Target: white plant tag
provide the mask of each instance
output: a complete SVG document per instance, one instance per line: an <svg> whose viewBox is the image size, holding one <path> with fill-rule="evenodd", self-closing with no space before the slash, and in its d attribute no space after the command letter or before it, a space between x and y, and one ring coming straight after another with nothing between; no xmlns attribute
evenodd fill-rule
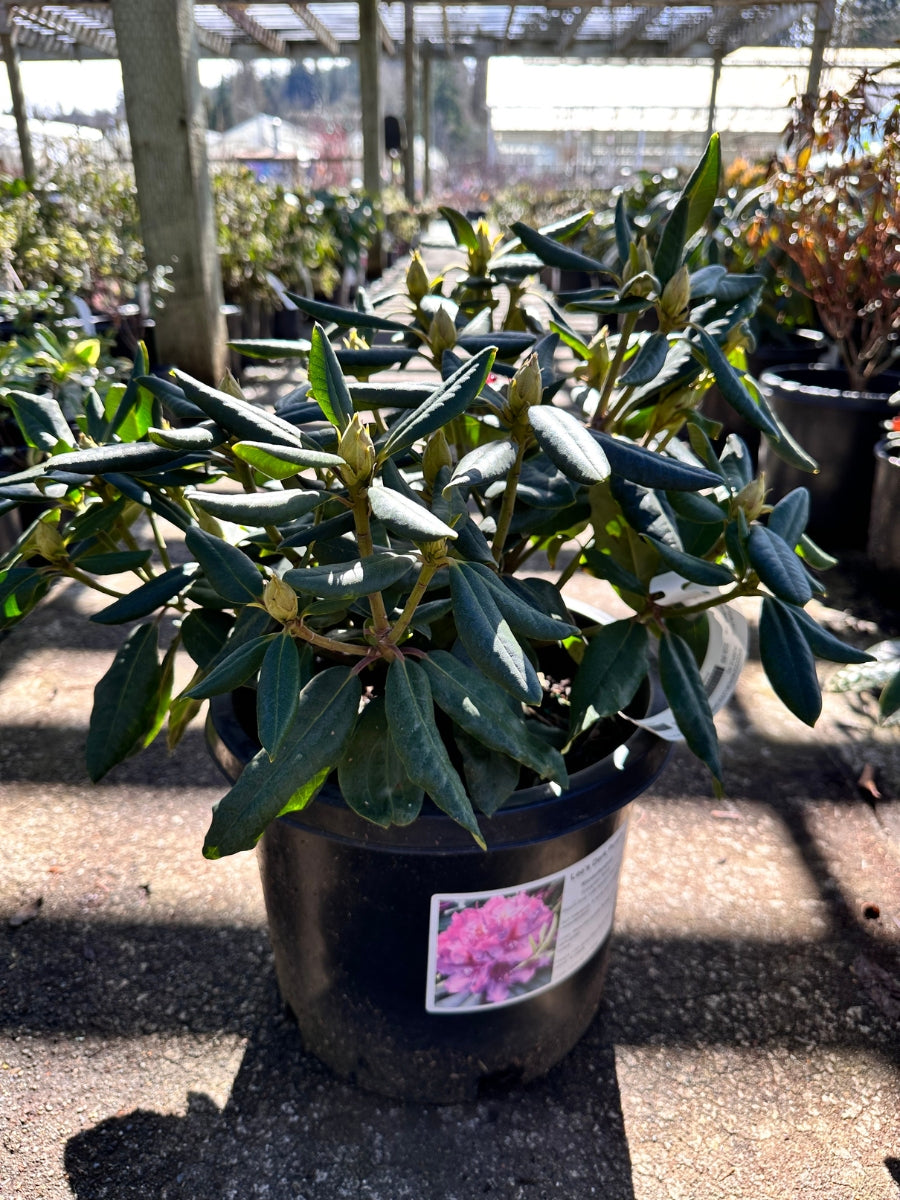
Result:
<svg viewBox="0 0 900 1200"><path fill-rule="evenodd" d="M611 931L618 887L618 879L625 846L627 823L623 824L591 854L564 871L516 887L476 893L434 894L431 899L426 1010L439 1015L488 1011L523 1001L552 987L572 975L598 951Z"/></svg>

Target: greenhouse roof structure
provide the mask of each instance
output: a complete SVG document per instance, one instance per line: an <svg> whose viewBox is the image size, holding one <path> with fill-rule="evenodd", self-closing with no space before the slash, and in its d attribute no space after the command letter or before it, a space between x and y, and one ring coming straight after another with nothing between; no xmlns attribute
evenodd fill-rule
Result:
<svg viewBox="0 0 900 1200"><path fill-rule="evenodd" d="M452 53L483 57L507 54L538 57L645 58L721 57L742 46L790 45L798 48L813 46L817 30L834 45L896 46L899 6L897 0L813 0L804 4L782 0L758 4L737 0L716 0L715 5L685 2L641 4L614 0L592 5L581 0L556 0L550 4L410 3L377 3L377 21L383 51L394 55L411 34L417 47L435 56ZM353 55L360 40L359 5L340 0L277 0L210 3L196 1L193 13L201 54L233 58L343 56ZM1 0L20 58L64 59L117 55L111 0L63 4L14 4Z"/></svg>

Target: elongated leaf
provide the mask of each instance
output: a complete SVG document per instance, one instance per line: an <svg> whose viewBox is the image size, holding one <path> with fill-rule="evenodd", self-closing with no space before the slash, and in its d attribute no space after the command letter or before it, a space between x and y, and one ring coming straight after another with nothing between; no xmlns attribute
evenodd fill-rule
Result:
<svg viewBox="0 0 900 1200"><path fill-rule="evenodd" d="M669 348L666 336L656 331L643 343L627 371L619 378L620 386L634 386L646 384L655 379L664 366Z"/></svg>
<svg viewBox="0 0 900 1200"><path fill-rule="evenodd" d="M311 342L304 339L295 340L287 339L261 339L236 339L228 342L230 348L248 358L272 361L307 357L311 348Z"/></svg>
<svg viewBox="0 0 900 1200"><path fill-rule="evenodd" d="M768 518L768 529L778 535L792 549L798 545L808 522L810 502L808 490L803 486L794 489L782 498L774 507Z"/></svg>
<svg viewBox="0 0 900 1200"><path fill-rule="evenodd" d="M466 566L452 564L450 571L450 584L458 633L462 642L472 659L479 664L484 673L515 697L528 703L538 703L542 695L541 685L534 669L499 610L490 592L475 572Z"/></svg>
<svg viewBox="0 0 900 1200"><path fill-rule="evenodd" d="M802 608L811 598L813 594L809 579L803 566L792 548L775 533L762 525L753 525L750 531L747 546L750 562L762 582L778 597Z"/></svg>
<svg viewBox="0 0 900 1200"><path fill-rule="evenodd" d="M204 608L197 608L188 613L181 624L181 634L182 644L194 663L202 669L210 665L222 649L234 625L234 619L230 614L216 610Z"/></svg>
<svg viewBox="0 0 900 1200"><path fill-rule="evenodd" d="M337 599L352 600L388 588L403 578L417 564L414 556L380 553L362 559L331 565L291 569L284 573L283 579L299 592Z"/></svg>
<svg viewBox="0 0 900 1200"><path fill-rule="evenodd" d="M41 396L15 390L4 392L4 401L12 410L28 445L51 453L60 444L66 447L73 447L76 440L57 401L52 396Z"/></svg>
<svg viewBox="0 0 900 1200"><path fill-rule="evenodd" d="M115 472L105 475L106 481L129 499L155 513L184 531L191 527L192 521L187 512L154 488L139 483L128 476Z"/></svg>
<svg viewBox="0 0 900 1200"><path fill-rule="evenodd" d="M478 239L472 224L463 214L449 206L439 206L438 210L450 226L456 245L473 252L478 249Z"/></svg>
<svg viewBox="0 0 900 1200"><path fill-rule="evenodd" d="M214 669L241 646L249 643L273 630L275 624L267 612L262 608L248 606L240 609L224 644L204 666L207 671ZM196 588L196 584L188 595L193 599ZM215 593L209 592L214 599ZM231 614L226 614L229 620Z"/></svg>
<svg viewBox="0 0 900 1200"><path fill-rule="evenodd" d="M696 662L687 642L679 636L666 631L660 641L659 663L661 684L678 726L692 752L707 765L720 789L722 775L719 757L717 736L708 700Z"/></svg>
<svg viewBox="0 0 900 1200"><path fill-rule="evenodd" d="M678 551L683 551L683 545L675 516L664 497L655 491L613 476L612 491L634 531L658 542L662 542Z"/></svg>
<svg viewBox="0 0 900 1200"><path fill-rule="evenodd" d="M627 212L627 206L624 191L619 196L616 203L614 224L616 247L620 263L624 265L628 262L632 237L632 233Z"/></svg>
<svg viewBox="0 0 900 1200"><path fill-rule="evenodd" d="M259 669L268 649L277 635L268 634L234 646L227 642L224 648L224 656L217 656L215 664L202 679L184 692L185 698L201 700L212 696L230 693L253 677Z"/></svg>
<svg viewBox="0 0 900 1200"><path fill-rule="evenodd" d="M345 328L367 329L400 332L408 332L409 325L378 316L370 312L365 312L352 308L346 308L326 302L315 300L289 292L290 298L300 310L317 321Z"/></svg>
<svg viewBox="0 0 900 1200"><path fill-rule="evenodd" d="M328 771L339 761L356 721L361 692L360 680L347 668L335 667L315 675L301 692L294 722L285 740L285 748L273 762L263 749L247 765L230 791L214 806L212 822L206 836L203 851L205 857L215 859L253 847L271 820L284 811L307 804L317 789L306 786L315 780L319 786Z"/></svg>
<svg viewBox="0 0 900 1200"><path fill-rule="evenodd" d="M298 474L304 468L325 468L332 469L343 465L343 460L338 454L298 447L282 447L256 442L237 442L232 447L232 453L238 458L248 463L263 474L276 479L282 480Z"/></svg>
<svg viewBox="0 0 900 1200"><path fill-rule="evenodd" d="M480 528L470 517L466 517L456 528L457 538L455 545L455 550L458 555L467 561L491 564L495 562L490 546Z"/></svg>
<svg viewBox="0 0 900 1200"><path fill-rule="evenodd" d="M428 676L434 700L459 727L483 744L528 766L541 778L554 780L565 788L568 781L564 760L557 750L529 732L525 722L510 708L505 694L479 672L468 667L454 655L442 650L435 650L422 660L421 666Z"/></svg>
<svg viewBox="0 0 900 1200"><path fill-rule="evenodd" d="M260 598L264 588L264 581L258 569L250 559L236 547L200 529L192 528L187 531L185 538L188 550L196 559L213 589L224 599L233 604L246 604Z"/></svg>
<svg viewBox="0 0 900 1200"><path fill-rule="evenodd" d="M350 808L362 817L384 827L409 824L420 812L424 796L424 788L411 780L391 736L384 697L378 696L367 702L338 766L338 781L343 797Z"/></svg>
<svg viewBox="0 0 900 1200"><path fill-rule="evenodd" d="M443 490L445 495L454 487L465 489L472 487L482 487L489 483L506 477L512 469L515 463L517 452L515 444L506 440L485 443L462 457L456 465L448 482Z"/></svg>
<svg viewBox="0 0 900 1200"><path fill-rule="evenodd" d="M151 556L151 550L144 551L140 550L98 553L95 548L89 553L81 553L74 557L80 569L95 575L103 575L116 574L135 570L145 565Z"/></svg>
<svg viewBox="0 0 900 1200"><path fill-rule="evenodd" d="M111 666L96 686L85 751L87 768L91 779L96 782L137 748L153 725L156 715L156 702L162 674L158 656L158 628L153 622L139 626L131 633L117 654Z"/></svg>
<svg viewBox="0 0 900 1200"><path fill-rule="evenodd" d="M817 570L825 570L830 569L837 565L838 560L823 550L805 533L800 536L798 545L804 560L811 567Z"/></svg>
<svg viewBox="0 0 900 1200"><path fill-rule="evenodd" d="M139 384L158 400L176 418L191 421L202 420L206 414L202 409L188 400L183 389L172 380L146 374L138 378ZM105 434L105 423L99 432L101 439ZM97 436L92 431L91 436Z"/></svg>
<svg viewBox="0 0 900 1200"><path fill-rule="evenodd" d="M283 491L266 490L250 494L218 494L193 490L185 493L191 504L218 518L241 524L264 525L277 525L295 520L312 511L330 498L326 494L292 489Z"/></svg>
<svg viewBox="0 0 900 1200"><path fill-rule="evenodd" d="M334 353L341 370L351 375L364 375L371 371L381 370L391 366L402 365L419 356L419 349L395 345L385 346L380 345L368 348L337 348Z"/></svg>
<svg viewBox="0 0 900 1200"><path fill-rule="evenodd" d="M642 594L645 590L642 582L636 575L621 564L609 553L601 552L595 548L591 547L582 552L582 556L591 574L599 578L608 580L612 585L621 591L632 594Z"/></svg>
<svg viewBox="0 0 900 1200"><path fill-rule="evenodd" d="M570 737L574 737L600 718L612 715L626 708L635 695L648 670L648 635L646 627L631 619L624 619L601 627L592 635L575 677L571 694Z"/></svg>
<svg viewBox="0 0 900 1200"><path fill-rule="evenodd" d="M134 443L118 443L69 452L57 455L46 465L49 471L72 471L85 476L115 472L134 473L170 464L183 456L183 452L147 442Z"/></svg>
<svg viewBox="0 0 900 1200"><path fill-rule="evenodd" d="M486 848L472 807L461 780L453 766L435 723L432 695L428 677L422 668L410 660L399 658L393 661L388 669L385 692L387 717L393 743L410 780L422 787L438 807L470 832L480 847Z"/></svg>
<svg viewBox="0 0 900 1200"><path fill-rule="evenodd" d="M675 491L692 491L718 486L721 482L720 476L702 467L690 464L638 445L627 439L614 437L606 433L591 431L591 435L601 448L613 472L632 482L647 487Z"/></svg>
<svg viewBox="0 0 900 1200"><path fill-rule="evenodd" d="M494 347L498 358L505 360L516 359L525 351L534 346L536 336L532 333L510 331L494 331L481 335L465 335L460 333L457 338L457 345L472 354Z"/></svg>
<svg viewBox="0 0 900 1200"><path fill-rule="evenodd" d="M283 633L269 643L262 662L257 693L257 723L260 742L272 760L276 757L296 715L301 685L301 664L297 644L290 635Z"/></svg>
<svg viewBox="0 0 900 1200"><path fill-rule="evenodd" d="M282 545L288 547L298 547L305 546L318 541L326 541L339 536L354 529L355 523L353 513L349 511L345 511L334 517L329 518L317 524L311 523L291 534L282 540Z"/></svg>
<svg viewBox="0 0 900 1200"><path fill-rule="evenodd" d="M336 355L320 325L315 325L312 335L312 345L308 367L312 395L319 405L330 423L343 433L353 416L353 404Z"/></svg>
<svg viewBox="0 0 900 1200"><path fill-rule="evenodd" d="M564 410L546 405L534 405L528 411L528 417L541 449L567 477L581 483L590 484L600 482L609 477L610 465L600 445L576 418Z"/></svg>
<svg viewBox="0 0 900 1200"><path fill-rule="evenodd" d="M689 206L685 231L686 240L692 238L708 218L717 197L721 172L721 152L720 137L718 133L713 133L701 159L689 178L681 194L689 200Z"/></svg>
<svg viewBox="0 0 900 1200"><path fill-rule="evenodd" d="M173 373L188 399L208 417L237 438L244 440L270 442L283 445L296 446L302 442L299 432L287 422L255 405L217 389L212 388L176 369Z"/></svg>
<svg viewBox="0 0 900 1200"><path fill-rule="evenodd" d="M100 611L89 618L95 623L108 625L119 624L139 619L155 611L166 604L185 589L196 572L197 566L192 562L171 569L156 577Z"/></svg>
<svg viewBox="0 0 900 1200"><path fill-rule="evenodd" d="M425 403L406 415L394 425L379 452L379 460L395 455L430 434L467 410L477 397L483 386L494 360L494 351L490 348L482 351L453 372L429 398Z"/></svg>
<svg viewBox="0 0 900 1200"><path fill-rule="evenodd" d="M659 281L661 288L665 286L681 267L687 238L688 218L690 207L690 199L682 194L665 221L659 243L653 262L654 273Z"/></svg>
<svg viewBox="0 0 900 1200"><path fill-rule="evenodd" d="M457 726L454 730L454 739L461 763L466 792L477 809L491 817L508 799L518 786L521 770L520 763L486 746Z"/></svg>
<svg viewBox="0 0 900 1200"><path fill-rule="evenodd" d="M515 633L542 641L557 641L578 634L579 628L570 622L556 619L538 608L533 603L515 591L494 571L485 566L473 563L467 566L466 570L476 573L489 590L500 612ZM565 609L561 599L557 594L557 608Z"/></svg>
<svg viewBox="0 0 900 1200"><path fill-rule="evenodd" d="M816 460L800 445L770 406L764 393L754 390L759 407L777 431L777 439L769 437L764 429L763 432L771 449L775 455L797 469L815 474L820 470Z"/></svg>
<svg viewBox="0 0 900 1200"><path fill-rule="evenodd" d="M887 724L895 724L895 718L900 709L900 668L886 684L879 698L879 715L881 720Z"/></svg>
<svg viewBox="0 0 900 1200"><path fill-rule="evenodd" d="M667 491L667 501L678 516L695 524L706 525L723 525L727 519L727 512L716 500L711 497L687 491Z"/></svg>
<svg viewBox="0 0 900 1200"><path fill-rule="evenodd" d="M731 407L753 427L766 434L775 444L780 440L781 431L766 409L756 403L738 374L714 339L704 329L698 328L697 335L705 357L723 397Z"/></svg>
<svg viewBox="0 0 900 1200"><path fill-rule="evenodd" d="M654 545L666 565L689 581L709 586L726 586L734 583L734 574L730 567L705 560L676 549L661 541L654 541Z"/></svg>
<svg viewBox="0 0 900 1200"><path fill-rule="evenodd" d="M542 234L521 222L514 222L510 227L512 232L520 239L523 245L540 259L547 266L584 271L590 273L609 274L603 264L596 260L564 246L558 241Z"/></svg>
<svg viewBox="0 0 900 1200"><path fill-rule="evenodd" d="M817 623L804 609L793 606L788 607L780 600L767 598L768 602L778 610L785 609L798 627L814 655L828 661L845 664L860 664L875 661L874 656L845 643Z"/></svg>
<svg viewBox="0 0 900 1200"><path fill-rule="evenodd" d="M425 506L388 487L374 484L368 491L369 504L374 515L393 533L401 537L415 542L434 541L444 538L455 540L457 536L455 530L437 517Z"/></svg>
<svg viewBox="0 0 900 1200"><path fill-rule="evenodd" d="M213 422L206 422L189 427L161 429L150 427L147 432L151 441L155 444L182 451L205 450L213 448L227 441L227 434Z"/></svg>
<svg viewBox="0 0 900 1200"><path fill-rule="evenodd" d="M377 382L359 382L351 380L348 384L355 411L367 411L372 409L387 408L402 410L409 410L417 408L429 398L433 391L432 387L417 383Z"/></svg>
<svg viewBox="0 0 900 1200"><path fill-rule="evenodd" d="M775 692L789 710L807 725L813 726L821 713L822 700L812 652L799 622L788 607L764 597L759 624L759 639L760 657L765 673Z"/></svg>

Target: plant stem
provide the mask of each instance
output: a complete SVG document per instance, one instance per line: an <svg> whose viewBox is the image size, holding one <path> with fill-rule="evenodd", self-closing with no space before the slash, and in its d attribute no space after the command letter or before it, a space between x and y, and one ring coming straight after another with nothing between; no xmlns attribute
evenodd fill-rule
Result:
<svg viewBox="0 0 900 1200"><path fill-rule="evenodd" d="M371 557L374 552L368 508L367 489L363 487L358 490L351 489L352 508L361 558ZM367 595L373 618L376 635L381 639L388 633L390 626L383 598L379 590Z"/></svg>
<svg viewBox="0 0 900 1200"><path fill-rule="evenodd" d="M419 575L400 616L394 625L387 640L391 645L396 645L401 637L405 632L419 603L424 595L428 585L438 568L436 563L427 561L422 564Z"/></svg>
<svg viewBox="0 0 900 1200"><path fill-rule="evenodd" d="M297 567L301 565L301 556L291 547L283 547L281 544L283 539L279 530L273 525L269 524L264 526L265 531L270 540L275 548L288 559L292 566Z"/></svg>
<svg viewBox="0 0 900 1200"><path fill-rule="evenodd" d="M168 571L172 566L171 561L166 544L158 528L157 523L153 514L148 512L148 517L152 533L163 565Z"/></svg>
<svg viewBox="0 0 900 1200"><path fill-rule="evenodd" d="M64 568L66 574L82 584L102 593L117 599L122 598L129 593L118 592L99 583L95 579L72 564Z"/></svg>
<svg viewBox="0 0 900 1200"><path fill-rule="evenodd" d="M525 452L525 438L519 438L517 445L517 452L515 462L508 476L496 529L492 543L492 551L495 561L500 565L504 546L509 530L513 514L518 484Z"/></svg>
<svg viewBox="0 0 900 1200"><path fill-rule="evenodd" d="M578 549L570 561L561 573L557 581L557 588L562 589L565 584L574 576L580 564L583 548L580 544Z"/></svg>
<svg viewBox="0 0 900 1200"><path fill-rule="evenodd" d="M615 355L607 374L598 404L591 421L591 428L599 429L603 423L606 413L607 404L618 379L629 341L637 322L637 313L629 313L625 315Z"/></svg>
<svg viewBox="0 0 900 1200"><path fill-rule="evenodd" d="M366 656L372 654L372 647L365 647L352 643L343 642L316 633L305 626L299 617L284 623L290 634L320 648L334 653L343 655Z"/></svg>

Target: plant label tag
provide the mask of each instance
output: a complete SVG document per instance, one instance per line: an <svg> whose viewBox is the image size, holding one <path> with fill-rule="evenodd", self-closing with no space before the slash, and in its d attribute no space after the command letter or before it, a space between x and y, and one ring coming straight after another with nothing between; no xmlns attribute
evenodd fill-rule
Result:
<svg viewBox="0 0 900 1200"><path fill-rule="evenodd" d="M477 893L433 894L431 902L425 1010L438 1015L486 1011L518 1003L557 985L577 971L599 950L611 932L628 822L623 822L610 838L589 855L562 872L517 887Z"/></svg>
<svg viewBox="0 0 900 1200"><path fill-rule="evenodd" d="M707 648L699 671L709 700L711 710L714 714L725 705L733 693L745 663L748 651L748 626L745 616L727 605L708 610L709 624L709 636ZM666 740L679 741L684 738L669 707L640 720L633 719L635 724L647 729Z"/></svg>

